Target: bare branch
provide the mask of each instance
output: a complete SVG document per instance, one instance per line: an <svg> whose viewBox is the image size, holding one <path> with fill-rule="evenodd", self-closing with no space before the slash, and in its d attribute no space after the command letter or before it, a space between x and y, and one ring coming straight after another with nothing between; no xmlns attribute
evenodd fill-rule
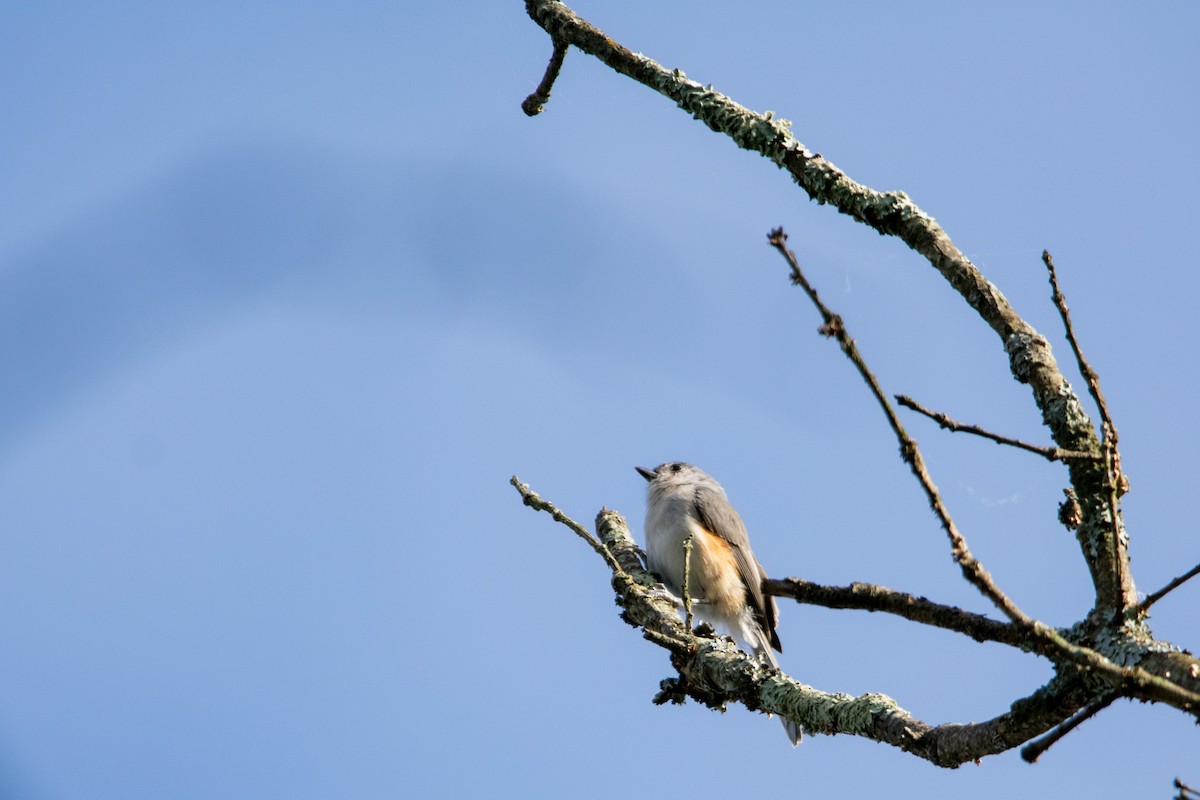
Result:
<svg viewBox="0 0 1200 800"><path fill-rule="evenodd" d="M1113 693L1101 699L1091 703L1078 713L1056 728L1047 735L1023 747L1020 752L1022 759L1029 763L1034 763L1051 747L1080 724L1106 708L1121 695Z"/></svg>
<svg viewBox="0 0 1200 800"><path fill-rule="evenodd" d="M669 70L646 56L630 51L557 0L525 0L527 12L556 41L564 41L668 98L712 130L724 134L742 148L760 153L788 172L813 200L829 205L884 234L897 237L928 260L1003 341L1013 376L1032 388L1033 397L1058 447L1070 452L1092 452L1099 448L1099 437L1079 399L1059 369L1047 340L1015 312L1004 296L957 247L938 223L902 192L879 192L850 178L835 165L809 149L792 134L788 121L751 111L721 93L688 78L681 70ZM1110 531L1118 512L1111 504L1108 473L1099 463L1073 459L1066 463L1080 502L1081 518L1077 531L1081 552L1089 567L1099 607L1115 610L1127 608L1136 602L1136 590L1116 561L1127 557L1122 546L1111 541Z"/></svg>
<svg viewBox="0 0 1200 800"><path fill-rule="evenodd" d="M525 0L527 11L555 42L572 45L673 100L693 117L743 147L761 153L790 173L813 200L830 205L883 234L896 236L927 259L1003 341L1013 376L1028 386L1059 451L1065 454L1102 454L1102 461L1092 457L1065 457L1071 484L1067 506L1059 514L1075 531L1096 592L1094 612L1071 629L1059 631L1022 613L973 557L941 501L919 451L864 363L840 318L823 305L780 240L777 245L793 265L794 280L804 286L823 316L822 334L836 338L877 398L901 444L902 456L917 477L948 536L963 575L1006 614L1027 639L1029 649L1053 661L1060 676L1028 701L1052 704L1058 711L1030 725L1028 716L992 721L1005 727L988 732L992 746L1021 732L1025 740L1061 723L1085 705L1109 694L1166 702L1200 718L1200 661L1155 638L1143 622L1120 612L1136 607L1136 592L1129 569L1124 527L1117 499L1125 489L1115 431L1095 381L1095 395L1105 424L1099 434L1056 362L1048 342L1020 316L932 218L901 192L879 192L855 181L793 137L788 122L752 112L727 97L618 44L557 0ZM629 545L600 533L610 554L628 572L614 575L613 584L629 621L671 645L685 693L709 704L737 698L752 708L768 709L821 731L828 698L799 684L787 689L752 682L750 694L731 693L732 689L692 669L723 669L721 661L702 658L709 639L681 629L674 605L648 592L645 607L666 616L637 621L646 579L630 539ZM905 749L917 750L910 736L927 734L894 703L882 707L889 719L904 719ZM858 718L863 706L851 704L837 708ZM1062 702L1064 684L1072 688L1071 702ZM1061 296L1050 264L1055 294ZM665 688L663 696L681 696ZM1035 731L1051 715L1055 720Z"/></svg>
<svg viewBox="0 0 1200 800"><path fill-rule="evenodd" d="M566 43L559 40L554 40L552 54L542 79L534 93L530 94L521 104L523 112L528 116L536 116L544 111L544 105L549 99L553 85L561 69L568 47Z"/></svg>
<svg viewBox="0 0 1200 800"><path fill-rule="evenodd" d="M769 235L769 243L783 255L792 271L792 281L804 289L824 321L820 332L836 339L875 397L900 443L900 452L925 492L925 496L950 540L950 552L958 563L964 577L1010 619L1030 635L1031 649L1055 662L1068 661L1104 676L1117 686L1145 697L1162 700L1200 717L1200 695L1172 683L1137 667L1123 667L1096 651L1071 643L1053 628L1025 614L1000 588L971 552L946 508L930 476L916 443L905 430L875 377L871 372L838 314L829 311L803 273L794 253L787 248L787 235L782 228L775 228Z"/></svg>
<svg viewBox="0 0 1200 800"><path fill-rule="evenodd" d="M984 567L973 557L963 537L941 499L940 494L927 470L916 442L908 435L874 375L867 366L854 341L848 334L841 318L825 305L804 275L793 252L786 245L787 235L781 227L769 233L769 241L783 256L789 265L793 283L802 287L825 321L819 332L837 340L843 351L854 365L883 410L888 422L899 442L902 456L923 488L931 507L950 539L952 556L959 565L965 578L973 585L1011 620L1027 626L1033 622L1000 590Z"/></svg>
<svg viewBox="0 0 1200 800"><path fill-rule="evenodd" d="M849 336L840 317L825 306L803 274L793 252L786 247L786 233L780 228L771 231L769 241L786 259L791 269L793 282L802 287L819 310L825 323L819 332L834 337L855 366L884 411L893 430L901 444L901 453L920 483L934 511L951 541L952 553L966 579L1015 623L1030 634L1031 650L1056 662L1065 660L1104 676L1116 686L1148 698L1167 702L1200 717L1200 695L1183 688L1137 667L1122 667L1097 651L1073 644L1052 628L1028 616L997 586L989 573L971 554L966 542L941 500L940 495L925 467L919 448L904 429L874 376L867 367L854 342Z"/></svg>
<svg viewBox="0 0 1200 800"><path fill-rule="evenodd" d="M558 522L567 526L581 538L588 543L597 554L601 555L615 572L625 572L623 568L605 546L588 531L561 511L552 503L543 499L536 493L531 490L528 484L521 483L517 476L513 475L510 479L510 484L514 486L523 498L524 504L537 510L547 512Z"/></svg>
<svg viewBox="0 0 1200 800"><path fill-rule="evenodd" d="M750 709L778 714L798 723L809 733L852 734L895 746L940 766L952 767L1015 747L1061 724L1095 697L1086 682L1066 672L1029 697L1013 703L1009 711L984 723L931 725L916 719L884 694L855 696L823 692L803 684L736 648L730 640L701 635L685 626L679 618L676 599L657 585L654 576L643 568L640 553L621 514L603 508L595 520L599 540L514 476L512 482L528 506L547 512L578 535L603 557L612 574L612 585L625 622L642 629L645 638L671 652L678 678L664 680L655 702L681 702L685 695L714 708L738 701ZM1014 625L982 619L976 632L988 630L1000 641ZM1160 653L1168 661L1154 666L1167 672L1184 668L1188 657L1179 653ZM939 614L935 604L917 600ZM897 592L883 602L895 603ZM803 583L791 584L799 590Z"/></svg>
<svg viewBox="0 0 1200 800"><path fill-rule="evenodd" d="M819 331L825 335L834 337L855 366L884 411L893 430L901 444L901 453L920 483L952 544L952 554L966 579L1015 623L1030 635L1031 649L1055 662L1067 661L1108 678L1113 685L1147 698L1164 701L1200 717L1200 695L1136 667L1122 667L1097 651L1071 643L1057 631L1025 614L995 583L990 574L971 554L966 542L941 500L940 495L925 467L919 448L904 429L874 376L867 367L839 316L826 307L804 275L793 252L786 247L786 233L780 228L771 231L769 241L786 259L791 269L793 283L802 286L826 322Z"/></svg>
<svg viewBox="0 0 1200 800"><path fill-rule="evenodd" d="M672 663L680 677L664 680L654 702L680 702L685 695L714 708L736 701L751 709L780 715L797 722L810 734L851 734L898 747L937 765L951 768L1012 748L1066 720L1086 702L1088 696L1081 682L1057 679L1028 697L1013 703L1009 711L983 723L930 725L917 719L884 694L854 696L824 692L803 684L739 649L727 639L699 635L682 624L674 598L654 585L654 578L640 567L637 547L621 514L605 509L595 520L599 538L580 536L603 555L613 575L613 586L626 623L642 628L644 637L672 653ZM547 511L578 535L580 526L515 478L512 482L530 507Z"/></svg>
<svg viewBox="0 0 1200 800"><path fill-rule="evenodd" d="M1136 617L1145 614L1153 604L1172 591L1193 577L1200 573L1200 564L1198 564L1187 572L1177 577L1159 590L1149 595L1142 601L1138 605L1134 610Z"/></svg>
<svg viewBox="0 0 1200 800"><path fill-rule="evenodd" d="M1117 432L1099 384L1099 376L1086 359L1083 354L1074 331L1065 296L1060 290L1052 257L1048 250L1043 250L1042 259L1047 269L1052 290L1052 299L1062 318L1066 336L1074 354L1080 371L1088 386L1089 392L1096 403L1101 417L1102 423L1110 429L1113 440L1117 441Z"/></svg>
<svg viewBox="0 0 1200 800"><path fill-rule="evenodd" d="M908 620L961 633L979 642L990 641L1012 646L1028 652L1034 652L1028 633L1014 623L997 621L984 616L879 585L855 582L843 587L822 585L797 578L765 579L762 585L764 594L791 598L801 603L836 609L851 609L892 614Z"/></svg>
<svg viewBox="0 0 1200 800"><path fill-rule="evenodd" d="M1176 777L1173 782L1173 786L1178 790L1178 794L1174 800L1200 800L1200 790L1192 787L1184 783L1180 778Z"/></svg>
<svg viewBox="0 0 1200 800"><path fill-rule="evenodd" d="M956 432L965 432L992 440L997 443L1011 446L1040 455L1051 461L1066 461L1072 459L1098 461L1104 459L1101 454L1063 450L1059 448L1043 447L993 433L974 425L960 423L943 413L928 409L906 395L894 395L899 404L926 416L938 423L940 427Z"/></svg>
<svg viewBox="0 0 1200 800"><path fill-rule="evenodd" d="M1126 540L1119 505L1119 497L1128 490L1128 479L1123 473L1118 445L1119 435L1100 387L1098 374L1084 356L1075 333L1065 296L1060 290L1054 263L1049 251L1043 250L1042 259L1047 269L1052 292L1052 300L1059 312L1067 338L1090 393L1100 413L1104 464L1104 484L1097 490L1104 489L1108 510L1108 535L1103 542L1105 553L1111 553L1111 558L1105 558L1105 565L1111 572L1113 586L1118 592L1107 597L1109 607L1120 611L1135 605L1136 597L1133 580L1130 571ZM1098 566L1093 567L1093 575Z"/></svg>

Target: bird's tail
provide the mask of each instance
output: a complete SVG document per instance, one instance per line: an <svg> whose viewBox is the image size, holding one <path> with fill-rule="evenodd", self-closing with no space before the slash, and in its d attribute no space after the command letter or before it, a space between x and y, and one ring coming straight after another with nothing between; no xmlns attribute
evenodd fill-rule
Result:
<svg viewBox="0 0 1200 800"><path fill-rule="evenodd" d="M764 656L771 665L778 669L779 665L771 646L766 633L760 626L751 621L749 625L741 625L743 636L738 638L744 640L739 643L750 652L757 656ZM802 741L802 733L798 724L786 718L781 716L780 720L793 747L797 746Z"/></svg>

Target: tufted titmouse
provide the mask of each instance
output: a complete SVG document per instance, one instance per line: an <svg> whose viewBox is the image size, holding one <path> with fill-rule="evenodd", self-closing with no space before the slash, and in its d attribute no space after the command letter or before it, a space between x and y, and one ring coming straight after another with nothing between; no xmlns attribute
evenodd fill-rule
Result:
<svg viewBox="0 0 1200 800"><path fill-rule="evenodd" d="M751 550L746 528L718 482L699 468L682 462L668 462L654 469L635 468L649 482L645 523L647 563L674 595L683 595L684 542L690 534L693 545L689 561L689 589L697 615L730 634L743 649L758 656L765 656L772 666L779 667L771 648L783 652L775 629L778 612L774 597L764 597L760 585L766 574ZM781 720L793 745L800 743L801 735L798 725L785 719Z"/></svg>

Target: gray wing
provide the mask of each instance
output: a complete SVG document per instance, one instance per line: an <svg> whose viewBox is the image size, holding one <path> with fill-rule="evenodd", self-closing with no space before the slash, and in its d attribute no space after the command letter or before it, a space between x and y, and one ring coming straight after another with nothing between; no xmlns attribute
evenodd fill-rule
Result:
<svg viewBox="0 0 1200 800"><path fill-rule="evenodd" d="M706 529L723 538L731 545L742 580L746 587L747 599L758 621L768 636L772 647L782 653L781 643L776 632L777 606L774 598L762 595L761 583L767 574L752 553L745 525L736 511L718 491L706 486L700 486L694 491L693 508L698 520Z"/></svg>

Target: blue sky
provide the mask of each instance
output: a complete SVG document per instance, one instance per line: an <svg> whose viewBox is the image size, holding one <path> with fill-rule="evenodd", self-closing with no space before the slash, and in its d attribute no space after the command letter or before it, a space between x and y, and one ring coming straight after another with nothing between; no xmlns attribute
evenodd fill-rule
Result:
<svg viewBox="0 0 1200 800"><path fill-rule="evenodd" d="M1027 390L1011 379L1000 343L921 259L806 197L767 161L740 151L646 89L571 51L545 115L528 120L518 107L540 78L550 47L518 1L445 4L208 3L6 4L0 17L0 350L7 368L0 401L0 795L13 798L610 796L633 778L658 797L735 791L830 797L875 790L890 797L1163 796L1199 762L1196 728L1171 710L1119 703L1029 766L1012 753L950 772L851 737L812 737L792 752L774 722L745 711L650 705L669 660L617 619L603 564L566 530L523 508L507 481L513 472L584 523L604 505L624 511L640 536L644 483L632 467L686 458L724 483L769 573L832 583L870 581L987 612L960 575L877 410L764 239L783 224L813 281L845 321L887 389L1016 437L1047 440ZM797 138L870 186L904 190L941 224L1072 367L1038 256L1052 251L1086 351L1102 376L1133 487L1125 503L1138 588L1150 592L1200 560L1188 509L1200 440L1194 421L1197 276L1193 265L1198 6L1184 3L831 4L745 9L721 3L589 4L572 6L618 40L752 107L791 119ZM1045 662L878 616L783 605L784 669L825 691L882 691L927 722L986 720L1048 678ZM1065 477L1061 467L907 420L974 552L1025 611L1070 625L1090 607L1090 585L1072 537L1054 521ZM1185 647L1200 643L1200 585L1189 585L1155 608L1154 632Z"/></svg>

